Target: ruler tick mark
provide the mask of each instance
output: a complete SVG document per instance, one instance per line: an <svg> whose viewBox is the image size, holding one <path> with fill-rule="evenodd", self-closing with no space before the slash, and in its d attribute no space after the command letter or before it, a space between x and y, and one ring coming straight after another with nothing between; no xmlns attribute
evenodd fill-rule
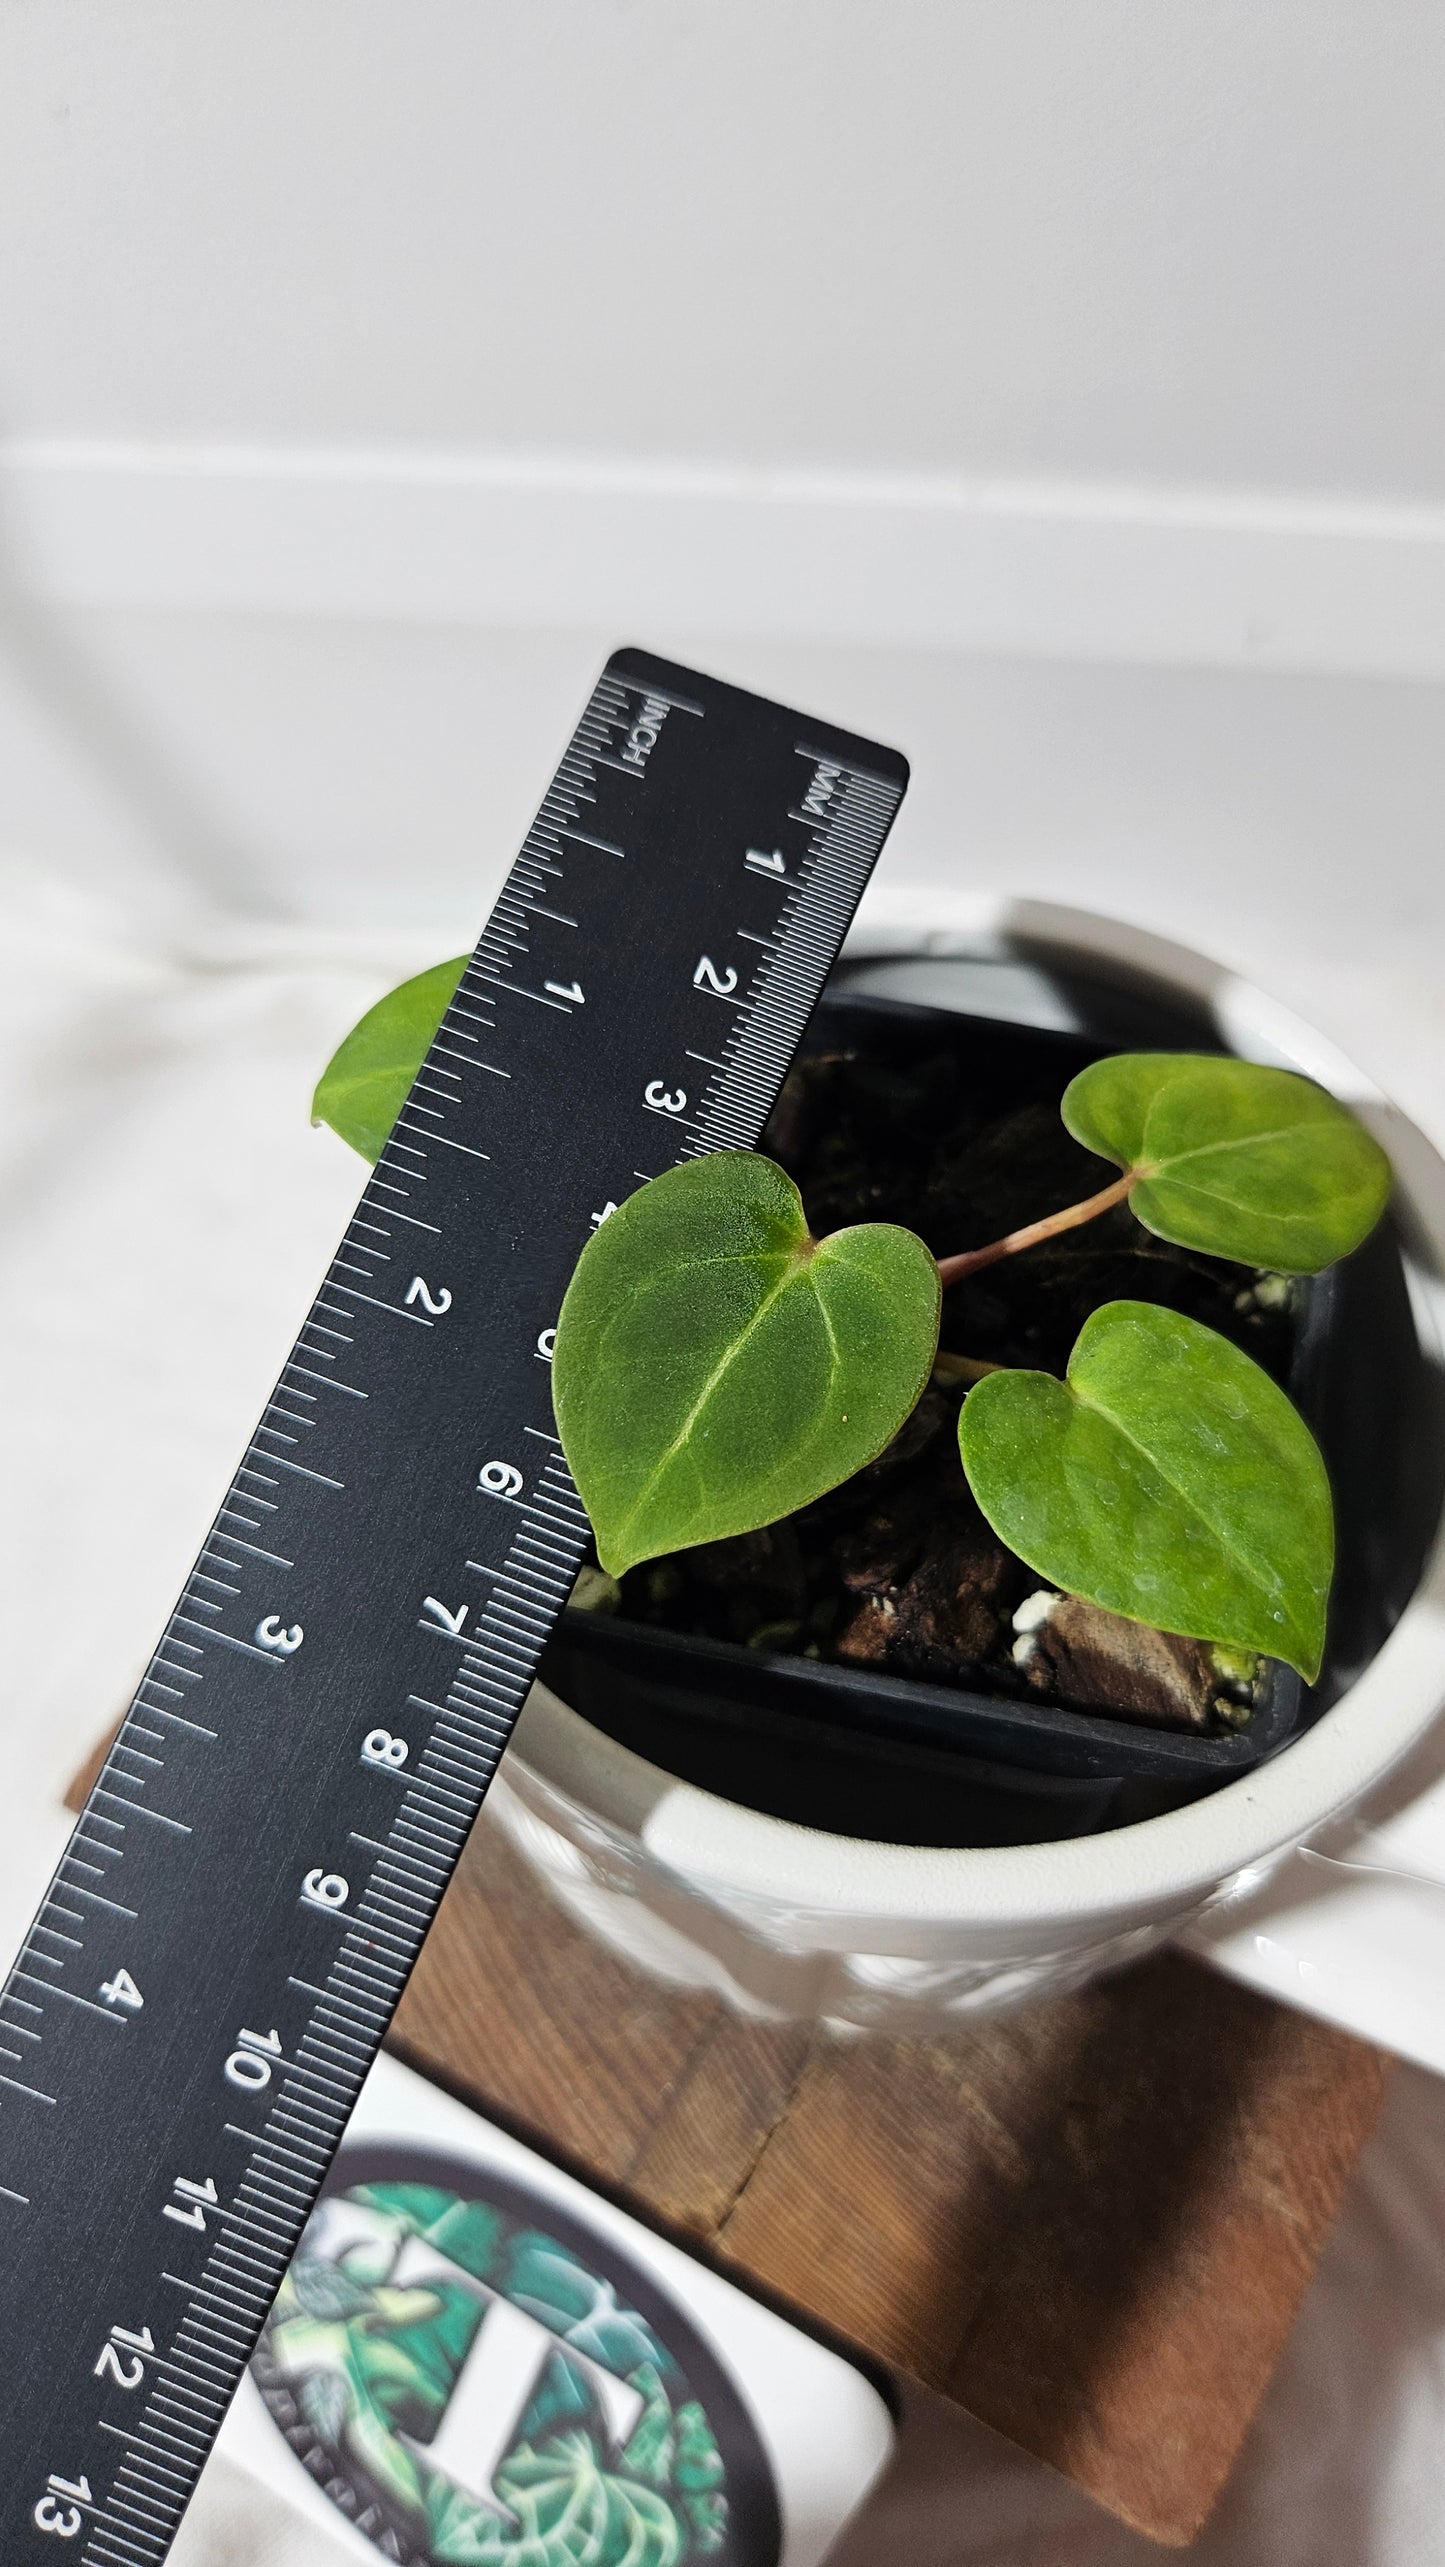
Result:
<svg viewBox="0 0 1445 2567"><path fill-rule="evenodd" d="M219 1630L195 1623L187 1615L177 1614L174 1618L190 1627L204 1630L208 1639L217 1642L254 1657L271 1667L276 1667L283 1663L274 1652L265 1650Z"/></svg>
<svg viewBox="0 0 1445 2567"><path fill-rule="evenodd" d="M617 844L571 826L559 826L556 834L579 842L621 860L626 860L626 850Z"/></svg>
<svg viewBox="0 0 1445 2567"><path fill-rule="evenodd" d="M49 2106L55 2106L58 2100L55 2096L6 2075L0 2074L0 2085Z"/></svg>
<svg viewBox="0 0 1445 2567"><path fill-rule="evenodd" d="M465 1143L456 1140L441 1132L427 1136L434 1144L450 1148L484 1162L490 1163L490 1154Z"/></svg>
<svg viewBox="0 0 1445 2567"><path fill-rule="evenodd" d="M390 1315L411 1324L430 1328L435 1324L432 1320L412 1311L358 1291L353 1287L348 1287L352 1298L384 1311Z"/></svg>
<svg viewBox="0 0 1445 2567"><path fill-rule="evenodd" d="M234 1546L250 1554L287 1569L292 1569L296 1565L291 1559L264 1549L257 1545L245 1542L230 1534L222 1534L219 1538L232 1542ZM216 1556L206 1551L200 1556Z"/></svg>
<svg viewBox="0 0 1445 2567"><path fill-rule="evenodd" d="M136 1910L87 1889L81 1885L67 1884L71 1895L82 1897L131 1921L136 1920Z"/></svg>
<svg viewBox="0 0 1445 2567"><path fill-rule="evenodd" d="M395 1211L391 1217L423 1230L434 1237L440 1237L442 1233L439 1225L431 1223L411 1214ZM397 1189L387 1189L393 1192ZM355 1341L347 1339L348 1343Z"/></svg>
<svg viewBox="0 0 1445 2567"><path fill-rule="evenodd" d="M186 1835L193 1834L190 1823L182 1822L164 1813L150 1809L146 1805L133 1802L103 1784L96 1784L93 1796L110 1799L157 1824Z"/></svg>
<svg viewBox="0 0 1445 2567"><path fill-rule="evenodd" d="M288 1470L300 1476L337 1490L343 1489L345 1485L342 1481L289 1460L285 1457L267 1453L263 1457L275 1463L279 1468ZM275 1486L280 1484L273 1481L268 1484ZM265 1476L258 1474L247 1474L254 1476Z"/></svg>

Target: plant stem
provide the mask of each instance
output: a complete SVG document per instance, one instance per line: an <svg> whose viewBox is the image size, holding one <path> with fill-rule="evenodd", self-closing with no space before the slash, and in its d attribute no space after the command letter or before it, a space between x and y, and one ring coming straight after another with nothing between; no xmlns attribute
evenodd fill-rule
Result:
<svg viewBox="0 0 1445 2567"><path fill-rule="evenodd" d="M973 1358L940 1349L935 1359L934 1376L950 1382L963 1382L971 1387L988 1375L1005 1368L995 1361Z"/></svg>
<svg viewBox="0 0 1445 2567"><path fill-rule="evenodd" d="M944 1287L1064 1231L1084 1225L1127 1199L1144 1171L1133 1168L1094 1195L976 1249L959 1253L938 1260L939 1274Z"/></svg>

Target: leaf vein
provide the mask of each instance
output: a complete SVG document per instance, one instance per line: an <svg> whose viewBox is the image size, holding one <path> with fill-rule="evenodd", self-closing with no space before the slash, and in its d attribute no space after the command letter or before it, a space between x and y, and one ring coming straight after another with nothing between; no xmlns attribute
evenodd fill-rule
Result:
<svg viewBox="0 0 1445 2567"><path fill-rule="evenodd" d="M686 1446L700 1414L718 1386L775 1303L796 1279L802 1260L791 1262L779 1280L771 1287L744 1328L734 1338L708 1376L677 1433L640 1486L618 1529L624 1531L631 1526L668 1468Z"/></svg>
<svg viewBox="0 0 1445 2567"><path fill-rule="evenodd" d="M1162 1175L1191 1160L1225 1152L1237 1152L1263 1143L1297 1138L1301 1130L1312 1128L1310 1118L1302 1117L1292 1125L1261 1131L1234 1135L1209 1143L1194 1145L1172 1153L1154 1163L1153 1174Z"/></svg>
<svg viewBox="0 0 1445 2567"><path fill-rule="evenodd" d="M1242 1210L1256 1220L1265 1219L1282 1228L1304 1227L1311 1232L1318 1224L1321 1215L1317 1206L1305 1207L1295 1210L1281 1209L1272 1204L1262 1206L1241 1202L1240 1197L1191 1179L1186 1181L1174 1175L1171 1169L1161 1171L1155 1179L1145 1182L1177 1187L1179 1192L1211 1204L1221 1203L1236 1211Z"/></svg>
<svg viewBox="0 0 1445 2567"><path fill-rule="evenodd" d="M1159 1457L1133 1433L1120 1417L1099 1399L1085 1395L1071 1382L1068 1386L1074 1397L1101 1417L1139 1454L1185 1509L1233 1560L1237 1560L1246 1579L1261 1595L1278 1599L1287 1592L1277 1579L1268 1581L1257 1566L1222 1527L1215 1524L1195 1497L1170 1474Z"/></svg>

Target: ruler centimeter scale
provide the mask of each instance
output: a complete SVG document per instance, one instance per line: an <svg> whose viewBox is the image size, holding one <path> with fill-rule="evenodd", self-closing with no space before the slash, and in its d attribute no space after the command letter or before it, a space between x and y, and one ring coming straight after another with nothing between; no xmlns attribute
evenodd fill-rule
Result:
<svg viewBox="0 0 1445 2567"><path fill-rule="evenodd" d="M905 788L902 757L631 649L614 655L596 686L205 1543L0 1999L0 2561L65 2555L92 2567L150 2567L164 2558L573 1581L589 1530L553 1431L548 1365L558 1304L591 1227L663 1167L716 1148L754 1146Z"/></svg>

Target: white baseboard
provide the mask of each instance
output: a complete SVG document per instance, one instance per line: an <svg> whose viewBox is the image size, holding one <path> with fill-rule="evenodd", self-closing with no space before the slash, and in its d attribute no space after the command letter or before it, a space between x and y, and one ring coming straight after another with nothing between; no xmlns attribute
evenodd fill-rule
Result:
<svg viewBox="0 0 1445 2567"><path fill-rule="evenodd" d="M0 536L12 579L57 602L179 610L412 619L504 627L735 634L1058 659L1445 679L1445 509L1297 497L731 468L589 459L35 441L0 447Z"/></svg>

